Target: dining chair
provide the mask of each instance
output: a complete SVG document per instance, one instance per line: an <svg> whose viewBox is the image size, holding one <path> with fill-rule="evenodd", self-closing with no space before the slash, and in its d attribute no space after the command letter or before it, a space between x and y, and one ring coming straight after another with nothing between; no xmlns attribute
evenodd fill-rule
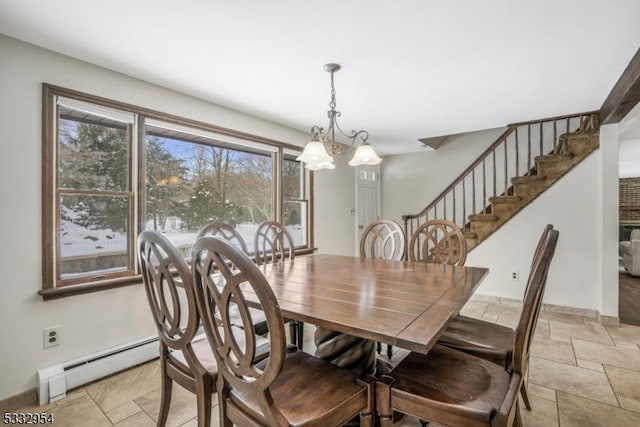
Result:
<svg viewBox="0 0 640 427"><path fill-rule="evenodd" d="M389 219L379 219L372 222L363 230L360 241L360 256L363 258L370 258L392 260L402 260L405 253L405 237L402 227L394 221Z"/></svg>
<svg viewBox="0 0 640 427"><path fill-rule="evenodd" d="M244 253L249 253L247 245L244 239L237 229L227 223L215 221L207 224L200 229L195 239L205 236L209 236L218 237L228 241L235 246L240 248Z"/></svg>
<svg viewBox="0 0 640 427"><path fill-rule="evenodd" d="M295 247L293 239L288 230L278 222L274 221L263 221L256 229L254 240L254 258L257 265L261 265L278 262L293 261L295 257ZM290 319L285 319L290 328L290 339L292 344L296 345L298 349L303 350L304 332L304 323ZM264 325L264 323L258 323L256 329Z"/></svg>
<svg viewBox="0 0 640 427"><path fill-rule="evenodd" d="M440 344L472 354L503 366L505 370L510 370L511 356L513 349L515 331L509 327L486 321L460 315L452 319L439 339ZM549 232L553 229L553 225L549 224L545 227L534 252L530 269L530 273L524 293L523 302L527 301L532 302L527 296L530 292L533 281L534 267L542 255L542 251ZM531 410L530 403L527 392L527 377L525 376L521 389L521 393L526 409ZM536 324L540 307L534 307ZM526 315L524 309L520 316ZM540 304L541 300L536 302Z"/></svg>
<svg viewBox="0 0 640 427"><path fill-rule="evenodd" d="M246 242L240 233L232 226L226 223L215 221L207 224L200 229L195 239L205 236L210 236L224 239L240 249L245 253L249 253ZM257 311L254 315L253 318L256 323L254 325L254 333L257 335L266 335L266 328L265 319L261 316L262 312ZM239 313L235 313L231 320L233 324L241 326L241 322L239 317Z"/></svg>
<svg viewBox="0 0 640 427"><path fill-rule="evenodd" d="M405 236L402 227L394 221L389 219L379 219L372 222L363 230L360 241L360 257L364 258L368 258L392 260L403 260L405 253ZM392 345L387 345L387 356L390 360L393 352ZM382 350L381 342L376 342L376 352L380 354Z"/></svg>
<svg viewBox="0 0 640 427"><path fill-rule="evenodd" d="M152 315L160 340L161 393L160 408L157 425L161 427L166 425L171 399L173 382L196 394L198 419L202 419L202 425L209 426L211 418L211 396L214 391L218 371L216 362L205 334L198 334L200 319L194 294L186 291L186 298L181 298L177 287L189 288L192 280L191 272L183 257L171 242L162 234L156 231L148 230L139 234L138 241L138 259L145 289Z"/></svg>
<svg viewBox="0 0 640 427"><path fill-rule="evenodd" d="M202 315L204 328L219 366L219 373L217 381L218 403L221 425L258 426L339 426L359 414L361 426L372 426L374 381L359 381L355 374L300 351L289 353L285 351L284 322L277 299L262 272L245 254L225 241L209 237L204 237L197 240L192 249L192 266L197 304ZM264 311L269 332L270 356L261 362L254 361L255 343L248 327L252 322L250 307ZM229 332L228 320L232 305L237 307L245 324L245 345L239 345L233 334ZM236 270L230 269L229 264L236 266Z"/></svg>
<svg viewBox="0 0 640 427"><path fill-rule="evenodd" d="M558 236L557 230L551 230L543 243L541 256L534 265L529 291L514 336L511 369L507 370L498 365L468 353L438 344L426 355L411 353L388 375L381 377L376 383L376 406L380 416L381 426L388 427L392 426L392 412L397 411L440 424L448 425L501 427L506 426L523 426L518 403L518 393L521 387L529 356L532 335L540 302L542 298L550 264L554 254Z"/></svg>
<svg viewBox="0 0 640 427"><path fill-rule="evenodd" d="M254 240L254 257L257 265L262 265L271 262L276 262L279 260L293 260L295 256L295 247L293 239L290 233L283 225L278 222L268 220L259 224L256 230Z"/></svg>
<svg viewBox="0 0 640 427"><path fill-rule="evenodd" d="M457 265L464 265L467 254L467 246L465 237L459 227L454 223L450 221L441 219L434 219L426 222L416 229L412 235L408 247L409 260L414 261L425 261L429 263L435 263Z"/></svg>

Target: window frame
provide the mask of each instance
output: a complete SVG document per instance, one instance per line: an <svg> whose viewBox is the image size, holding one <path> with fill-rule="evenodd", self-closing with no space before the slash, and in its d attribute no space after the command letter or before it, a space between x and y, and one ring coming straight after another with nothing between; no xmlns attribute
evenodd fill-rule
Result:
<svg viewBox="0 0 640 427"><path fill-rule="evenodd" d="M307 242L306 246L296 246L296 249L305 248L312 245L310 240L312 232L310 232L311 224L310 220L312 207L313 206L311 198L312 190L311 177L314 175L308 171L300 161L300 167L301 172L300 177L300 190L299 198L285 198L284 193L279 199L282 203L279 222L283 223L284 217L284 204L288 202L301 203L305 205L305 209L307 225L305 240ZM291 152L283 152L286 150L282 150L281 158L283 165L285 161L295 161L295 155ZM283 166L281 170L285 170ZM279 177L283 177L281 173Z"/></svg>
<svg viewBox="0 0 640 427"><path fill-rule="evenodd" d="M46 300L142 283L136 260L135 238L143 228L145 158L144 148L145 120L165 122L192 129L264 146L266 151L271 151L274 165L272 184L272 207L276 221L282 221L283 208L282 189L282 163L289 152L302 152L302 147L231 129L90 94L49 84L42 83L42 253L42 288L38 293ZM60 209L60 189L58 185L58 162L57 156L59 127L57 97L75 100L134 114L134 124L128 126L129 142L129 185L130 199L129 216L132 220L128 238L134 270L123 270L105 275L104 279L91 280L91 275L63 280L59 278ZM304 183L302 190L309 192L303 195L308 206L307 215L306 246L296 248L296 254L310 253L314 250L313 215L313 173L302 167Z"/></svg>

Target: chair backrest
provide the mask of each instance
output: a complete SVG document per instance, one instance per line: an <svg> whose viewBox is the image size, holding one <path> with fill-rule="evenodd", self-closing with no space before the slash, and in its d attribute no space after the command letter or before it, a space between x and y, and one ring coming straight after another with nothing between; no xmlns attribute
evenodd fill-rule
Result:
<svg viewBox="0 0 640 427"><path fill-rule="evenodd" d="M436 219L428 221L415 230L411 237L408 249L410 261L425 261L431 263L436 263L456 265L464 265L467 254L467 247L466 240L462 232L458 226L452 222L445 220Z"/></svg>
<svg viewBox="0 0 640 427"><path fill-rule="evenodd" d="M222 222L210 222L200 229L197 235L196 239L205 236L209 236L218 237L228 241L233 245L240 248L243 252L248 253L247 245L244 239L237 229L230 225Z"/></svg>
<svg viewBox="0 0 640 427"><path fill-rule="evenodd" d="M542 249L546 240L549 231L553 230L553 224L547 224L544 229L538 242L534 253L530 267L530 275L535 265L541 255ZM529 292L531 281L528 280L523 298L523 302L525 301L527 296Z"/></svg>
<svg viewBox="0 0 640 427"><path fill-rule="evenodd" d="M528 365L530 352L530 348L543 297L549 270L555 251L559 234L558 230L549 230L546 236L539 253L538 259L534 261L534 265L530 273L527 286L529 291L525 297L522 312L515 333L515 340L513 354L513 370L521 376L525 375Z"/></svg>
<svg viewBox="0 0 640 427"><path fill-rule="evenodd" d="M257 228L254 240L254 255L256 264L260 265L271 262L278 262L278 260L294 259L295 246L292 237L286 228L276 221L264 221Z"/></svg>
<svg viewBox="0 0 640 427"><path fill-rule="evenodd" d="M267 280L259 269L246 254L225 241L211 237L202 237L196 241L192 249L192 262L193 280L198 308L202 316L202 322L216 359L218 366L218 393L225 393L228 387L235 388L241 393L249 396L257 402L262 409L265 425L286 425L285 419L275 406L269 391L269 387L281 372L285 357L285 338L284 325L278 302ZM259 309L264 313L270 341L269 358L259 365L256 361L256 337L253 331L252 313ZM243 329L235 328L232 332L231 312L239 312L243 325ZM238 331L245 335L238 338ZM228 267L231 263L235 268Z"/></svg>
<svg viewBox="0 0 640 427"><path fill-rule="evenodd" d="M198 330L200 319L194 293L190 292L192 276L188 266L177 248L162 233L152 230L142 231L137 239L138 247L138 261L151 311L162 345L172 349L182 351L189 366L193 368L201 366L191 347L191 343ZM181 281L186 291L186 298L181 298L177 288L177 280Z"/></svg>
<svg viewBox="0 0 640 427"><path fill-rule="evenodd" d="M374 258L392 260L399 260L403 259L405 251L405 238L403 230L401 226L393 220L385 219L379 219L369 224L363 231L360 241L360 256L364 258Z"/></svg>

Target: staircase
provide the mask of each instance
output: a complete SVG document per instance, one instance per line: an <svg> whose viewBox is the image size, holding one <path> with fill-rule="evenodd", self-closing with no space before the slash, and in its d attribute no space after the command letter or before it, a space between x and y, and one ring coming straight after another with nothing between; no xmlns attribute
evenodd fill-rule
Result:
<svg viewBox="0 0 640 427"><path fill-rule="evenodd" d="M405 232L407 241L420 224L432 219L446 219L455 223L462 229L467 242L468 250L472 250L590 154L599 147L599 113L596 111L513 124L509 125L506 131L441 193L419 213L403 216Z"/></svg>

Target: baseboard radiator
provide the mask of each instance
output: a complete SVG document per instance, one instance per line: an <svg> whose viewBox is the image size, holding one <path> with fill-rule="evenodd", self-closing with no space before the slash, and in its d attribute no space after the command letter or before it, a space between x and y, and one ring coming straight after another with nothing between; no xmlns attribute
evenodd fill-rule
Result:
<svg viewBox="0 0 640 427"><path fill-rule="evenodd" d="M96 353L64 363L58 364L38 371L38 394L39 404L43 405L66 397L66 391L80 386L150 360L159 357L158 336L144 339Z"/></svg>

